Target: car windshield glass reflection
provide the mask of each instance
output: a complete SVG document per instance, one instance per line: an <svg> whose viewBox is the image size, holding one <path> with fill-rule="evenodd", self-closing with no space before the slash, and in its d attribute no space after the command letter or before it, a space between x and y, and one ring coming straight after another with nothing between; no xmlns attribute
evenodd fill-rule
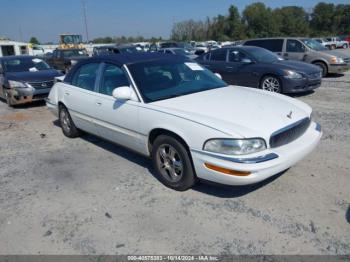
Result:
<svg viewBox="0 0 350 262"><path fill-rule="evenodd" d="M301 40L305 45L314 50L319 51L328 50L327 48L322 45L318 42L312 39L301 39Z"/></svg>
<svg viewBox="0 0 350 262"><path fill-rule="evenodd" d="M82 49L83 50L67 50L63 51L63 56L66 57L81 56L87 56L87 52L86 51Z"/></svg>
<svg viewBox="0 0 350 262"><path fill-rule="evenodd" d="M175 97L222 87L227 86L228 85L208 70L193 62L176 62L168 60L170 61L143 62L143 63L133 64L129 66L132 75L142 95L145 102L151 102Z"/></svg>
<svg viewBox="0 0 350 262"><path fill-rule="evenodd" d="M27 72L25 71L33 72L51 69L49 65L41 59L37 58L26 58L24 59L13 59L4 61L4 65L6 73L7 72Z"/></svg>

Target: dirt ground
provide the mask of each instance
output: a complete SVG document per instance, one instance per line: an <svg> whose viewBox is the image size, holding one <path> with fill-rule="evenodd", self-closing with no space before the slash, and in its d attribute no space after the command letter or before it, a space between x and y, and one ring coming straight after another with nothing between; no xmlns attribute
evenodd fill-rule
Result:
<svg viewBox="0 0 350 262"><path fill-rule="evenodd" d="M153 176L150 161L134 153L90 135L75 139L64 137L58 124L42 102L10 109L4 102L0 103L0 254L206 254L350 254L350 71L342 75L334 75L323 79L322 87L311 93L295 97L313 106L315 120L321 123L324 133L321 143L313 153L286 172L261 184L244 187L235 187L201 184L186 192L176 192L165 187Z"/></svg>

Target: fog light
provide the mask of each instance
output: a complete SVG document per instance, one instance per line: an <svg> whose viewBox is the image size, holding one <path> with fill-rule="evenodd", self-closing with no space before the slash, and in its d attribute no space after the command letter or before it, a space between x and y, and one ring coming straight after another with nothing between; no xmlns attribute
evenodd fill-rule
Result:
<svg viewBox="0 0 350 262"><path fill-rule="evenodd" d="M251 174L250 172L242 171L238 171L225 168L214 165L207 163L204 164L206 168L222 173L229 175L238 176L247 176Z"/></svg>

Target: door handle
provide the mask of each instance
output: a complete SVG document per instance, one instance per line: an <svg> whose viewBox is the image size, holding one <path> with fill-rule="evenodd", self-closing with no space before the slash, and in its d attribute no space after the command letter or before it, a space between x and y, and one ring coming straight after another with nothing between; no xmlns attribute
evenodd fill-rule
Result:
<svg viewBox="0 0 350 262"><path fill-rule="evenodd" d="M71 94L68 92L63 93L67 96L69 96Z"/></svg>
<svg viewBox="0 0 350 262"><path fill-rule="evenodd" d="M98 101L97 101L94 103L98 106L101 106L102 104L102 102Z"/></svg>
<svg viewBox="0 0 350 262"><path fill-rule="evenodd" d="M285 53L284 56L288 56L288 53Z"/></svg>
<svg viewBox="0 0 350 262"><path fill-rule="evenodd" d="M226 69L233 69L235 67L227 66L226 65Z"/></svg>

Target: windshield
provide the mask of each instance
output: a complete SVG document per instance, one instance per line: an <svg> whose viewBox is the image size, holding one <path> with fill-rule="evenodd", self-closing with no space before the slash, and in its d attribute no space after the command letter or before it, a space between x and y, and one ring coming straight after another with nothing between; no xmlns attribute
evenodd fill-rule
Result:
<svg viewBox="0 0 350 262"><path fill-rule="evenodd" d="M253 56L253 58L259 62L264 63L271 63L279 60L283 60L284 59L280 57L274 53L265 49L261 48L252 48L246 51L252 56Z"/></svg>
<svg viewBox="0 0 350 262"><path fill-rule="evenodd" d="M119 47L120 52L123 53L137 53L141 52L137 47L133 46L128 46L130 47Z"/></svg>
<svg viewBox="0 0 350 262"><path fill-rule="evenodd" d="M49 65L41 59L32 57L34 58L24 58L18 59L20 58L14 59L16 58L3 61L5 70L7 72L33 72L51 69Z"/></svg>
<svg viewBox="0 0 350 262"><path fill-rule="evenodd" d="M305 45L314 50L319 51L328 50L327 48L322 45L318 42L312 39L300 39Z"/></svg>
<svg viewBox="0 0 350 262"><path fill-rule="evenodd" d="M87 56L87 51L84 49L79 49L75 50L65 50L61 52L63 52L63 56L66 57L81 56Z"/></svg>
<svg viewBox="0 0 350 262"><path fill-rule="evenodd" d="M189 62L169 60L162 60L158 61L146 62L129 65L130 71L145 102L147 103L190 94L227 86L227 84L216 76L213 73L194 62Z"/></svg>

